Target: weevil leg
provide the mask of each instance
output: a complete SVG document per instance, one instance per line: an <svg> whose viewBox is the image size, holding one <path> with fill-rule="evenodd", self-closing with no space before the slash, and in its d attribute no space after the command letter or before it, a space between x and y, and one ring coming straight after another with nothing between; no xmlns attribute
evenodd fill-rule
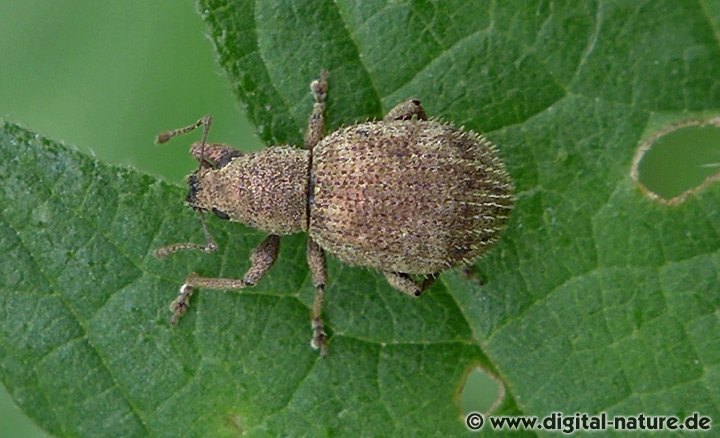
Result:
<svg viewBox="0 0 720 438"><path fill-rule="evenodd" d="M427 120L427 116L419 100L415 99L411 99L397 105L391 109L383 119L386 122L400 120L410 120L414 118L418 120Z"/></svg>
<svg viewBox="0 0 720 438"><path fill-rule="evenodd" d="M308 238L307 255L307 260L311 273L315 292L312 309L311 324L313 335L311 342L311 346L315 349L319 349L322 357L327 356L327 335L324 329L322 317L322 310L323 306L325 289L327 282L327 268L325 255L324 251L312 238Z"/></svg>
<svg viewBox="0 0 720 438"><path fill-rule="evenodd" d="M170 308L173 313L171 323L175 324L182 315L187 312L189 305L189 300L195 288L214 289L241 289L255 285L268 271L277 258L279 250L280 236L272 234L266 237L252 252L250 256L251 266L245 274L242 279L219 278L201 277L194 273L189 274L181 288L178 297L171 303Z"/></svg>
<svg viewBox="0 0 720 438"><path fill-rule="evenodd" d="M396 272L384 272L386 279L391 286L400 291L412 297L418 297L433 284L437 277L437 273L428 275L421 281L416 281L411 278L409 274Z"/></svg>
<svg viewBox="0 0 720 438"><path fill-rule="evenodd" d="M319 79L313 80L310 85L314 101L312 111L308 121L308 125L305 137L305 148L312 152L313 147L322 139L325 123L324 114L326 103L328 70L321 70Z"/></svg>
<svg viewBox="0 0 720 438"><path fill-rule="evenodd" d="M200 162L202 160L206 166L216 169L220 169L229 163L231 159L242 155L242 152L229 145L218 143L208 144L204 144L201 142L196 142L191 145L190 152L192 156Z"/></svg>

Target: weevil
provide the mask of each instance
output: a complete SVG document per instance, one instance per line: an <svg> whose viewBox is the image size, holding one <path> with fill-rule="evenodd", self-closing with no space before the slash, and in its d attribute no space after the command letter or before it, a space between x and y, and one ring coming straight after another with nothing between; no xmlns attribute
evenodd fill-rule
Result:
<svg viewBox="0 0 720 438"><path fill-rule="evenodd" d="M155 142L162 143L203 126L203 140L192 145L190 151L199 163L198 169L188 177L187 204L200 212L206 244L179 243L156 249L156 255L162 257L182 249L196 249L208 252L217 251L217 244L209 232L202 213L208 210L223 219L240 222L268 233L267 237L251 252L249 269L241 279L212 278L189 274L171 306L173 324L188 310L190 298L195 288L229 290L253 286L266 274L277 258L281 236L301 232L307 232L307 259L315 291L311 312L312 345L324 357L327 353L327 335L323 327L322 311L327 281L326 252L351 265L373 268L381 271L392 287L412 297L418 297L433 283L442 271L470 264L496 241L506 224L514 203L512 183L495 146L481 134L429 119L419 100L411 99L392 108L382 120L349 125L324 136L328 73L323 69L319 78L311 82L313 105L302 149L286 145L272 146L255 153L243 153L227 145L206 143L212 117L206 116L191 125L160 134Z"/></svg>

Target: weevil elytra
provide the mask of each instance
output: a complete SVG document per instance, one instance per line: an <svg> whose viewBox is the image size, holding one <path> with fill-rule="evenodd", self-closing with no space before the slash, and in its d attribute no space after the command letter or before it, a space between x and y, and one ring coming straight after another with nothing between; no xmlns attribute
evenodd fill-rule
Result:
<svg viewBox="0 0 720 438"><path fill-rule="evenodd" d="M382 271L391 286L413 297L420 296L444 270L469 264L496 241L513 206L512 184L493 144L477 133L428 119L419 101L411 99L392 108L383 120L347 126L324 136L324 114L327 91L327 71L310 85L314 101L306 132L304 149L284 145L269 147L256 153L242 153L227 145L206 143L211 120L207 115L192 125L160 134L156 142L163 143L173 137L203 127L203 140L192 145L190 152L199 162L199 169L188 177L189 191L186 202L199 212L211 211L221 218L244 223L269 234L250 254L251 266L242 279L208 278L190 273L171 307L174 322L187 311L193 289L241 289L256 284L272 266L278 254L280 236L300 232L308 232L307 259L315 290L314 302L311 310L312 344L325 357L327 350L327 339L321 315L327 281L325 250L350 265L370 267ZM180 243L160 248L155 253L161 257L182 249L197 249L212 253L218 248L202 219L207 244Z"/></svg>

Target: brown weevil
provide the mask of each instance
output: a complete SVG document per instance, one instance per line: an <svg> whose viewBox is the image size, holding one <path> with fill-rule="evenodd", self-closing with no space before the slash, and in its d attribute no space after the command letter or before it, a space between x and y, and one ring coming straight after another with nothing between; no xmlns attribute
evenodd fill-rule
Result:
<svg viewBox="0 0 720 438"><path fill-rule="evenodd" d="M440 272L454 267L467 266L497 240L513 206L512 184L493 144L476 133L428 119L419 101L411 99L394 107L382 120L351 125L323 136L328 72L322 71L319 79L312 81L311 86L314 102L307 129L304 149L284 145L269 147L256 153L244 153L223 144L206 144L211 118L207 115L194 124L159 135L156 141L160 143L203 126L203 141L192 145L190 152L199 162L199 169L188 177L187 203L199 212L210 211L224 219L244 223L270 234L250 253L251 266L242 279L208 278L190 273L172 304L173 323L187 311L193 288L240 289L254 285L265 275L277 257L281 235L308 232L307 259L316 293L311 312L312 346L324 356L327 351L327 339L321 316L327 277L325 250L350 265L370 267L382 271L390 285L410 296L417 297L432 284ZM161 257L182 249L197 249L212 253L218 248L202 220L207 244L180 243L160 248L155 253Z"/></svg>

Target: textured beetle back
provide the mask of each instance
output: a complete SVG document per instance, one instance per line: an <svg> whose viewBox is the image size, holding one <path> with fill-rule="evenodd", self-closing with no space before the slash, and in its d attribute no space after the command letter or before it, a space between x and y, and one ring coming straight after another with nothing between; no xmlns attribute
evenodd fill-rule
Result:
<svg viewBox="0 0 720 438"><path fill-rule="evenodd" d="M310 203L310 235L325 249L347 263L377 268L387 271L426 274L469 263L495 241L506 223L513 204L512 189L509 177L493 145L481 136L433 121L400 121L396 122L372 122L351 126L335 132L322 140L314 149Z"/></svg>

